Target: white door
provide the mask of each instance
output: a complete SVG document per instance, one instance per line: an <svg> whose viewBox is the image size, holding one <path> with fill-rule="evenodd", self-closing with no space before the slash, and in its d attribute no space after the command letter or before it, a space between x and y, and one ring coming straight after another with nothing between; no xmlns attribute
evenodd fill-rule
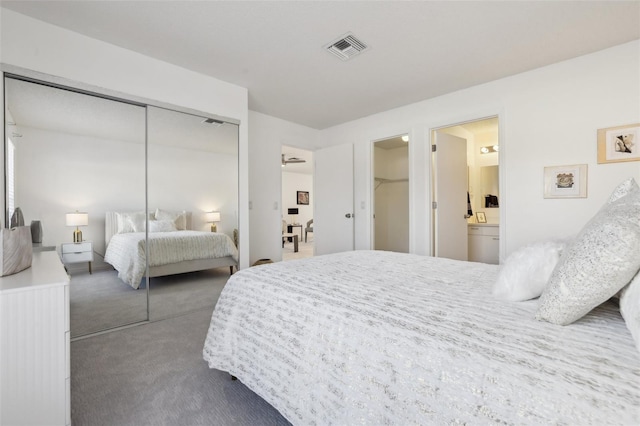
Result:
<svg viewBox="0 0 640 426"><path fill-rule="evenodd" d="M462 138L436 131L435 136L436 151L434 153L434 175L435 179L434 192L434 200L437 206L434 210L435 236L435 256L467 261L468 255L468 235L466 213L467 215L467 192L468 188L467 165L467 140Z"/></svg>
<svg viewBox="0 0 640 426"><path fill-rule="evenodd" d="M354 250L354 220L353 216L354 208L353 173L353 144L344 144L315 151L314 156L315 165L314 180L315 195L314 204L314 236L315 254L319 255Z"/></svg>

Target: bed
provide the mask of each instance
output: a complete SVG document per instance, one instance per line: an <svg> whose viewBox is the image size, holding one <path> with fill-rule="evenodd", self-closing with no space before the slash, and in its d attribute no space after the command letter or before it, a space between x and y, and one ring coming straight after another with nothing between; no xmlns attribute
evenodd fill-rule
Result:
<svg viewBox="0 0 640 426"><path fill-rule="evenodd" d="M238 252L235 244L227 234L191 230L191 215L187 212L170 212L157 210L149 219L148 245L149 249L149 277L156 277L229 266L231 274L233 267L237 267ZM146 262L146 216L141 212L129 213L107 212L105 218L105 261L113 266L118 272L118 277L135 289L139 288L142 278L147 275Z"/></svg>
<svg viewBox="0 0 640 426"><path fill-rule="evenodd" d="M640 356L614 302L606 302L577 323L564 327L534 319L539 300L507 302L494 298L491 288L498 274L499 266L380 251L357 251L253 267L231 276L214 310L202 355L210 367L230 373L268 402L294 425L386 424L391 425L458 424L640 424Z"/></svg>
<svg viewBox="0 0 640 426"><path fill-rule="evenodd" d="M252 267L230 277L214 310L202 354L209 367L231 373L269 403L294 425L351 425L499 424L640 425L640 186L630 178L616 188L604 205L573 239L566 241L539 241L516 249L501 266L381 251L356 251Z"/></svg>

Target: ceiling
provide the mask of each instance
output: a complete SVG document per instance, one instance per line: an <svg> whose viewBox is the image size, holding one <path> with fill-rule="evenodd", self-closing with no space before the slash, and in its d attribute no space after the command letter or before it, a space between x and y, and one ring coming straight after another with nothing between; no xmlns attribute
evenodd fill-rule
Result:
<svg viewBox="0 0 640 426"><path fill-rule="evenodd" d="M247 88L249 92L249 109L318 129L322 129L369 115L593 52L640 38L640 1L262 1L1 1L3 7L103 41ZM326 52L324 46L350 31L370 48L346 63Z"/></svg>

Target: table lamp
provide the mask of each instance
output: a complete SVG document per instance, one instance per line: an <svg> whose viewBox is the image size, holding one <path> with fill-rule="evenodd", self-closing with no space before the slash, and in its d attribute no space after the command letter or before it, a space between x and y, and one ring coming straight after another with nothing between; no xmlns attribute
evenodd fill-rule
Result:
<svg viewBox="0 0 640 426"><path fill-rule="evenodd" d="M221 220L221 216L220 212L213 211L211 212L207 212L206 215L206 219L207 223L211 223L211 232L217 232L217 227L216 222L218 222Z"/></svg>
<svg viewBox="0 0 640 426"><path fill-rule="evenodd" d="M66 226L76 227L76 229L73 233L73 242L78 243L82 242L82 233L79 229L80 226L88 226L88 213L76 211L76 212L66 214Z"/></svg>

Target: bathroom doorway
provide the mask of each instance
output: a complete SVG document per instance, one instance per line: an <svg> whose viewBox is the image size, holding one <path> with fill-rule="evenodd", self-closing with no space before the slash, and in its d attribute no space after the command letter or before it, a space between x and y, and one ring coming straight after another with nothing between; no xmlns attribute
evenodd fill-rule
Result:
<svg viewBox="0 0 640 426"><path fill-rule="evenodd" d="M500 151L499 120L496 116L457 124L432 130L431 139L436 146L433 152L433 186L432 190L434 238L433 252L435 256L488 263L499 263L500 208L505 201L500 193L499 166ZM443 153L454 145L458 145L458 153L448 157ZM448 187L453 181L458 181L458 186Z"/></svg>

